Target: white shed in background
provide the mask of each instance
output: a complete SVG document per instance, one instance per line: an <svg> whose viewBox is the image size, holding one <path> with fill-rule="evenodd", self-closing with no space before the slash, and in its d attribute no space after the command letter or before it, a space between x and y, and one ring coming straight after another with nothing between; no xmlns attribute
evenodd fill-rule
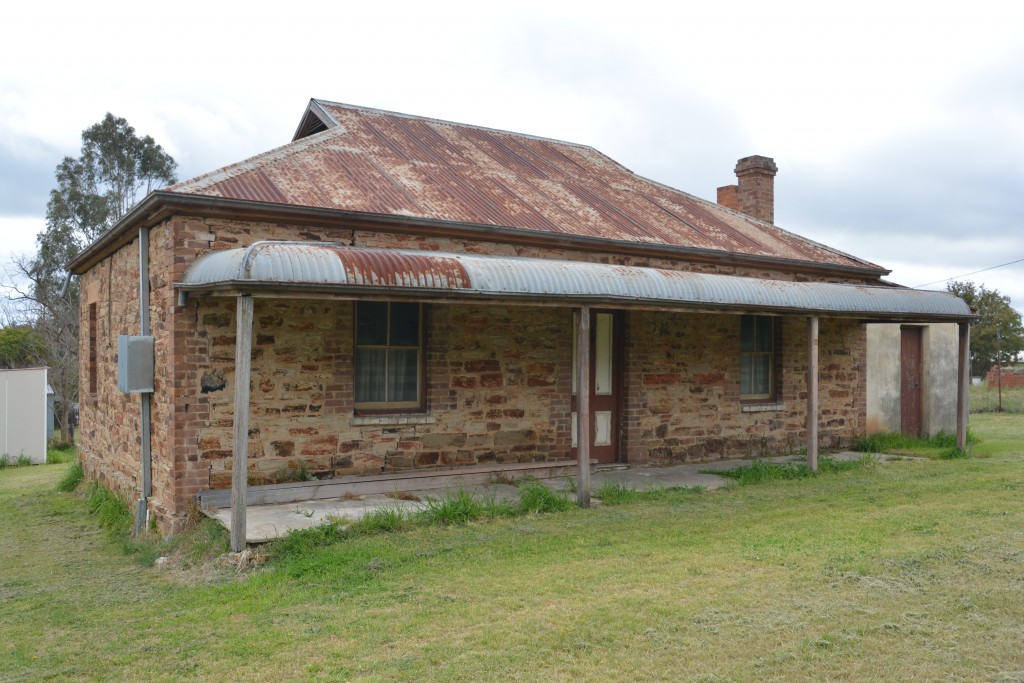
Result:
<svg viewBox="0 0 1024 683"><path fill-rule="evenodd" d="M46 463L47 425L47 368L29 368L31 369L0 370L0 457L6 456L12 462L23 456L36 464Z"/></svg>
<svg viewBox="0 0 1024 683"><path fill-rule="evenodd" d="M54 437L55 416L55 393L51 385L47 384L47 404L46 427L46 434L47 444Z"/></svg>

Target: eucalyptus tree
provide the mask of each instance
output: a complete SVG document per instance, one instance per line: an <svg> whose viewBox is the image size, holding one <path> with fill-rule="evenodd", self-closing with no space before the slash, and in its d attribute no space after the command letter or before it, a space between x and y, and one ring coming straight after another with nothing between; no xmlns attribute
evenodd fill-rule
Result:
<svg viewBox="0 0 1024 683"><path fill-rule="evenodd" d="M148 135L140 137L125 119L108 113L101 121L82 131L80 156L66 156L55 170L56 187L51 190L46 212L46 228L37 237L37 252L34 256L14 260L18 281L9 286L26 307L34 329L46 340L45 363L50 366L50 379L60 411L62 425L67 425L72 408L78 397L79 290L64 268L68 262L125 216L135 203L151 191L176 181L174 159Z"/></svg>

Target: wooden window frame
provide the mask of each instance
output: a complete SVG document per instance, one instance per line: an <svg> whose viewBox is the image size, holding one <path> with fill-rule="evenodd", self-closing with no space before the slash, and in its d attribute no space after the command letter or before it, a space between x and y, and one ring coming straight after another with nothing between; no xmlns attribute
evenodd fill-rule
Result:
<svg viewBox="0 0 1024 683"><path fill-rule="evenodd" d="M88 391L90 396L95 396L98 391L98 324L97 303L89 303L88 308Z"/></svg>
<svg viewBox="0 0 1024 683"><path fill-rule="evenodd" d="M747 404L772 403L778 400L782 371L782 337L783 319L777 316L768 316L752 314L741 315L740 328L740 344L742 350L743 334L742 319L747 317L754 318L766 318L770 320L772 328L770 334L772 342L771 350L764 352L746 352L740 351L740 364L742 368L742 357L750 355L768 356L769 361L769 391L765 394L742 394L742 376L740 380L740 401Z"/></svg>
<svg viewBox="0 0 1024 683"><path fill-rule="evenodd" d="M424 412L426 407L425 374L426 367L425 338L427 308L423 303L394 301L374 301L366 303L382 303L387 305L387 334L390 338L391 309L392 303L416 303L419 312L418 343L415 347L410 345L393 345L389 344L379 345L359 344L359 314L360 302L356 302L353 311L353 395L354 415L380 415ZM360 348L407 349L417 349L417 397L415 401L388 401L378 402L360 401L356 398L358 375L358 352Z"/></svg>

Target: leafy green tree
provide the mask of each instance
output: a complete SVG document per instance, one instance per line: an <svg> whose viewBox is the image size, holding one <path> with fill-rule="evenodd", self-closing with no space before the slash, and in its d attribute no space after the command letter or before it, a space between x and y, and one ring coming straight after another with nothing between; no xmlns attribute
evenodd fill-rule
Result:
<svg viewBox="0 0 1024 683"><path fill-rule="evenodd" d="M107 113L102 121L83 131L80 157L65 157L55 170L57 186L51 191L46 214L46 229L37 236L38 251L35 256L14 261L20 282L9 285L28 309L34 330L45 339L45 364L50 367L50 377L64 425L78 394L78 348L79 300L77 283L69 280L64 268L68 262L125 216L134 204L152 190L174 182L176 163L150 136L139 137L125 119Z"/></svg>
<svg viewBox="0 0 1024 683"><path fill-rule="evenodd" d="M45 341L30 325L21 324L8 326L0 328L0 369L12 369L43 366L46 352Z"/></svg>
<svg viewBox="0 0 1024 683"><path fill-rule="evenodd" d="M961 298L969 305L978 311L979 319L972 324L970 341L971 359L971 375L984 376L996 363L1006 366L1016 361L1024 349L1024 328L1020 313L1012 307L1010 299L996 290L964 281L952 281L947 286L947 291Z"/></svg>

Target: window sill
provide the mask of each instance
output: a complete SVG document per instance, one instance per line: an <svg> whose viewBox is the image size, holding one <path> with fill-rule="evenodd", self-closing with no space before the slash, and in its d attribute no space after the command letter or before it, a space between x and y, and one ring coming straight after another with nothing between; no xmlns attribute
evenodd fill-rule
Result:
<svg viewBox="0 0 1024 683"><path fill-rule="evenodd" d="M434 424L437 418L432 415L419 413L421 414L401 414L371 415L353 416L350 421L350 426L354 427L359 426L375 426L408 425Z"/></svg>
<svg viewBox="0 0 1024 683"><path fill-rule="evenodd" d="M771 412L786 411L786 404L782 402L766 402L764 403L753 403L743 404L741 407L741 411L745 413L766 412Z"/></svg>

